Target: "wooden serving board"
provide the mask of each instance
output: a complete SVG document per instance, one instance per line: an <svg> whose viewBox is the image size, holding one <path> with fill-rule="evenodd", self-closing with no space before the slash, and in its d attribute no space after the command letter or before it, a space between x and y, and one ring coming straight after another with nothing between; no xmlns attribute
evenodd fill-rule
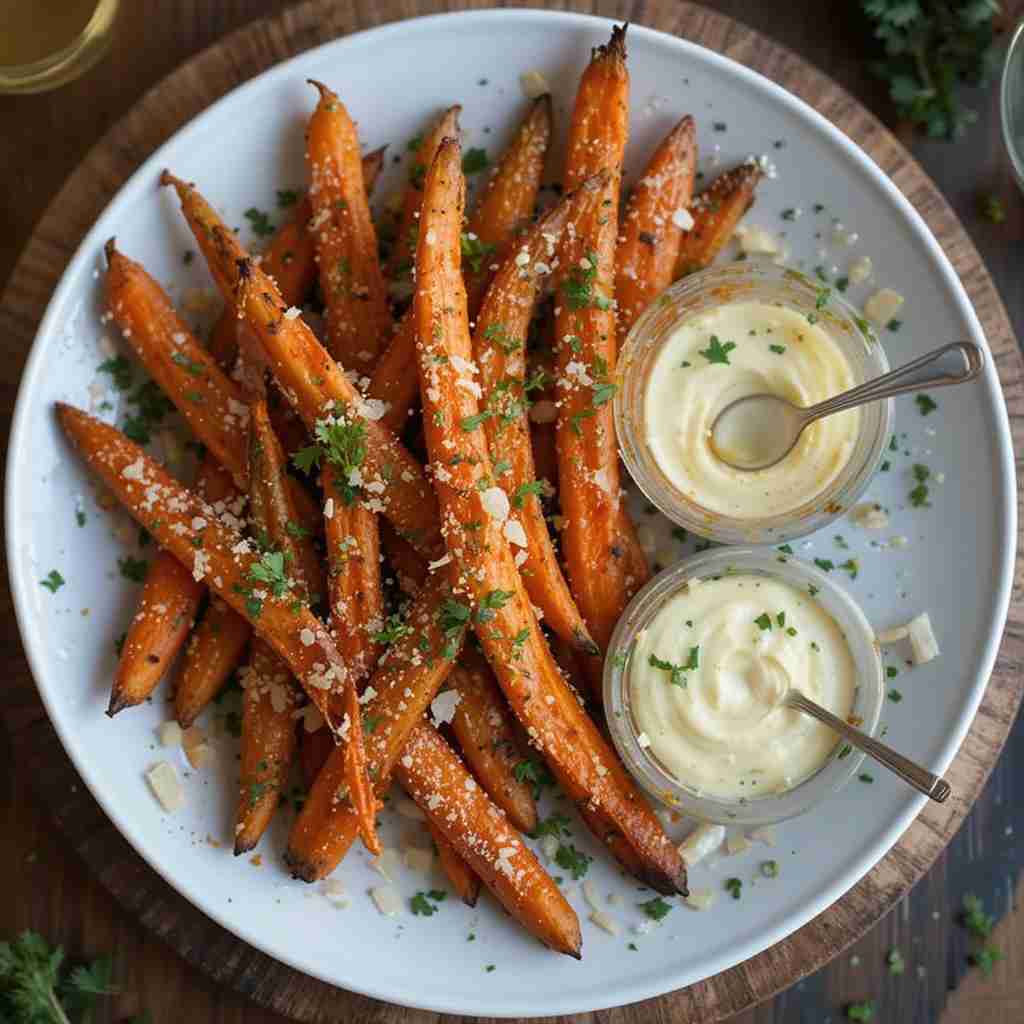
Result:
<svg viewBox="0 0 1024 1024"><path fill-rule="evenodd" d="M401 0L346 4L330 0L310 0L274 19L256 23L232 35L181 67L151 92L97 144L48 209L23 254L0 304L0 342L8 370L0 382L0 404L9 425L19 374L51 292L85 232L124 181L155 148L220 96L267 68L306 49L345 34L400 19L491 4ZM249 947L205 917L149 868L114 828L77 777L45 715L25 661L5 587L0 642L8 657L0 707L19 762L68 843L81 855L113 895L148 927L214 979L277 1011L303 1021L352 1020L386 1022L433 1020L435 1015L410 1011L344 992L300 974ZM640 1022L653 1019L712 1024L760 1002L828 962L884 916L931 865L963 821L997 759L1024 693L1024 607L1019 603L1024 576L1019 558L1008 625L984 702L948 774L956 795L944 806L929 805L890 853L842 899L791 937L745 963L670 996L600 1015L604 1021ZM879 121L830 79L782 47L735 22L688 2L585 2L519 5L575 10L643 24L701 44L758 71L807 101L858 143L895 182L923 216L960 275L986 331L1005 394L1016 449L1024 452L1024 362L1002 303L975 248L935 185Z"/></svg>

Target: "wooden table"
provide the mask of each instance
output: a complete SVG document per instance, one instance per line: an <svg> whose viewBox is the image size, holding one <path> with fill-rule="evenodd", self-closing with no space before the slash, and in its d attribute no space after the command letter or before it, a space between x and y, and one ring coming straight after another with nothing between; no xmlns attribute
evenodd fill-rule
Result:
<svg viewBox="0 0 1024 1024"><path fill-rule="evenodd" d="M920 1024L937 1020L948 990L964 975L966 946L962 930L954 926L955 908L968 888L983 895L990 908L1002 913L1010 902L1023 855L1024 809L1017 808L1024 769L1024 726L1019 722L1009 746L965 828L897 913L885 920L851 952L774 1001L735 1020L740 1024L840 1019L839 1007L852 999L876 998L880 1020ZM5 145L0 150L0 174L7 185L0 196L4 232L0 241L0 286L5 281L42 210L93 142L151 87L186 58L251 19L278 12L287 4L270 0L178 0L173 4L126 3L112 55L80 81L46 96L0 100ZM112 1021L148 1005L156 1021L271 1023L282 1019L211 985L121 910L60 842L26 794L26 783L0 732L0 868L14 893L0 904L0 937L25 927L37 928L78 953L114 952L122 995L109 1006ZM999 135L996 90L977 98L980 120L960 147L921 139L901 130L901 137L949 198L980 249L1010 311L1019 336L1024 329L1024 294L1012 271L1020 256L1024 202L1014 186ZM738 0L711 0L708 5L773 37L824 68L879 116L892 122L884 90L864 69L867 29L853 4L831 5L826 18L814 0L755 5ZM1024 1020L1024 914L1009 915L1000 926L998 940L1007 958L986 983L974 973L952 999L944 1024L972 1020L1001 1024ZM999 195L1008 213L1004 225L991 225L977 214L977 197L985 191ZM901 979L888 978L883 954L898 945L911 966ZM1014 17L1024 13L1024 0L1006 5Z"/></svg>

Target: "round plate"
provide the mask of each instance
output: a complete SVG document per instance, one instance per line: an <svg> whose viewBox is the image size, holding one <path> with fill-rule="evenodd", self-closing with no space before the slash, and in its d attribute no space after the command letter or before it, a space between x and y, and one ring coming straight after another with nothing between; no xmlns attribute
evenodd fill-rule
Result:
<svg viewBox="0 0 1024 1024"><path fill-rule="evenodd" d="M121 190L80 246L51 302L22 381L9 452L6 525L12 589L26 651L48 711L77 769L112 820L145 859L200 909L244 940L292 966L328 982L390 1001L445 1012L517 1016L571 1013L639 1000L695 983L759 952L799 927L842 895L886 853L923 804L879 768L811 814L779 828L775 849L759 847L693 870L692 886L717 890L718 904L702 915L679 904L653 928L637 904L652 897L621 877L574 823L576 847L597 856L588 876L621 932L612 936L592 926L578 885L565 878L584 923L584 959L580 964L542 950L484 899L474 912L448 899L433 916L380 917L365 892L381 880L358 849L337 872L349 889L350 906L341 911L318 890L290 881L279 863L286 813L263 842L260 864L228 854L235 751L224 741L214 767L187 778L187 806L174 817L163 814L144 783L143 770L167 754L156 748L154 728L168 716L160 698L111 722L103 714L114 660L113 643L132 613L138 590L117 573L117 559L127 553L121 517L97 509L90 479L58 433L51 408L56 399L94 408L101 400L97 366L110 352L101 319L101 243L112 235L193 310L195 287L209 287L199 260L182 264L192 243L173 201L156 187L162 166L196 182L247 238L246 208L274 209L275 190L304 182L302 128L314 100L307 76L333 84L359 122L367 147L387 142L401 159L379 190L382 196L409 171L405 145L441 107L461 100L466 143L497 153L526 104L518 86L521 72L540 69L555 92L558 140L550 167L557 168L574 89L591 47L606 40L611 23L578 15L496 10L404 22L328 44L277 67L221 100L162 147ZM937 662L908 672L898 659L900 702L887 704L888 740L936 770L944 770L966 733L994 661L1007 608L1015 544L1015 485L1006 413L992 366L978 385L935 394L939 409L924 417L912 397L898 402L896 450L868 494L891 510L890 528L871 535L845 521L799 545L796 554L852 564L845 581L879 629L929 610L943 653ZM704 49L656 32L632 27L629 40L633 114L627 173L635 173L658 140L684 111L697 116L705 175L753 155L778 173L764 184L748 221L784 233L790 261L837 278L862 254L873 257L876 281L906 295L902 329L881 334L894 365L949 337L985 339L955 273L914 209L868 158L818 114L761 76ZM915 462L930 468L930 507L908 508ZM437 882L408 873L397 882L406 897ZM834 217L860 237L851 247L833 241ZM768 857L780 862L779 878L759 880L758 863ZM38 583L53 568L68 581L55 595ZM742 900L730 900L721 889L729 876L745 881ZM658 557L681 557L693 546L663 542ZM397 843L410 824L399 818L388 826ZM859 304L872 290L865 286L846 293Z"/></svg>

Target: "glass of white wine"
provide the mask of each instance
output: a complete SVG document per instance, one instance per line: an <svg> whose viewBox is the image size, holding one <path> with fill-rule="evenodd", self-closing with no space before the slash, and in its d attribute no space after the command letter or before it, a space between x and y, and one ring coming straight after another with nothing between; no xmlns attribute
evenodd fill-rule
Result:
<svg viewBox="0 0 1024 1024"><path fill-rule="evenodd" d="M0 93L25 93L40 92L55 88L79 76L95 64L108 51L120 0L0 0Z"/></svg>

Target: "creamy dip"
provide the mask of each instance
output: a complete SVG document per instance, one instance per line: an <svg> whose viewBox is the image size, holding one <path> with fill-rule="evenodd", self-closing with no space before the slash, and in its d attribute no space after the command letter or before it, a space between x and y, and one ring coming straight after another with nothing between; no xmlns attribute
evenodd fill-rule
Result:
<svg viewBox="0 0 1024 1024"><path fill-rule="evenodd" d="M849 646L837 623L810 594L784 582L752 574L738 575L690 582L665 602L648 627L639 634L628 662L626 685L639 742L684 786L719 799L755 798L789 789L821 768L837 744L836 733L806 715L776 705L791 687L845 719L853 708L857 672Z"/></svg>
<svg viewBox="0 0 1024 1024"><path fill-rule="evenodd" d="M736 399L758 393L774 393L800 406L809 406L857 385L852 369L837 343L817 324L795 310L759 302L737 302L724 305L681 323L663 344L651 366L643 401L643 431L653 457L669 482L695 504L708 511L741 520L783 515L811 501L828 487L848 462L857 441L861 412L855 409L819 420L804 430L794 449L779 462L763 470L747 471L734 468L717 456L711 444L711 427L720 410ZM747 437L772 429L770 423L740 425Z"/></svg>

